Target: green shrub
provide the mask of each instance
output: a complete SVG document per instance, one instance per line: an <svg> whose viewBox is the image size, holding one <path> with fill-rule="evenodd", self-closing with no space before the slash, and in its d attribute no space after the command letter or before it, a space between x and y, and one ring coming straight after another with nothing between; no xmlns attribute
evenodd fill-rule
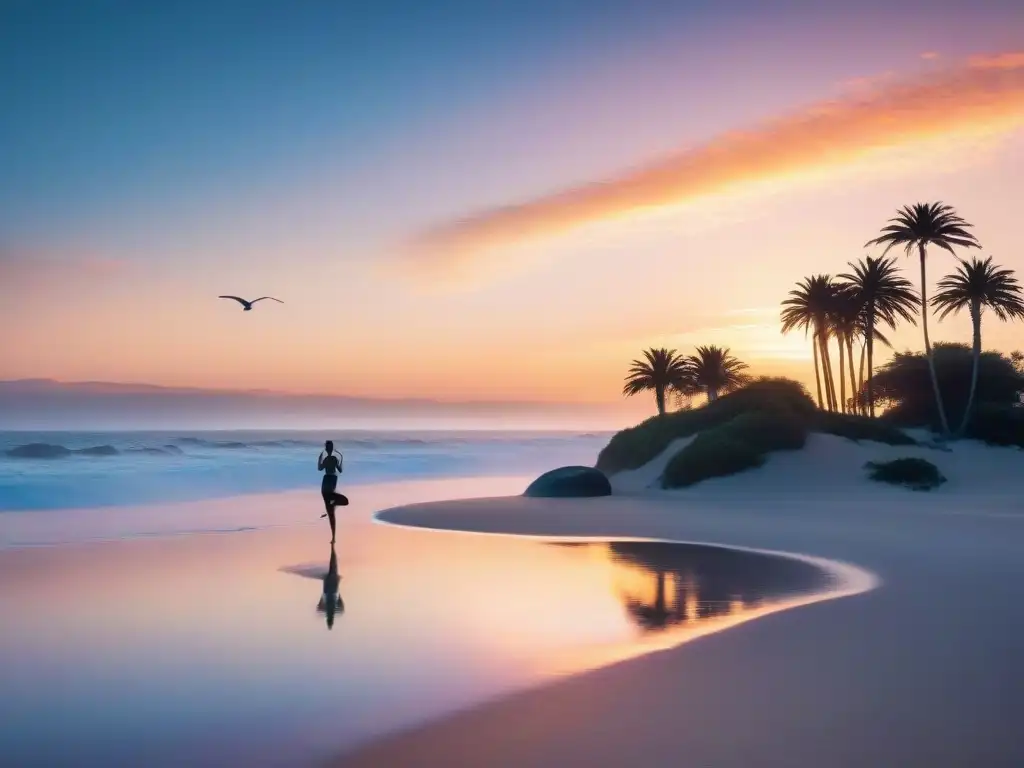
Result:
<svg viewBox="0 0 1024 768"><path fill-rule="evenodd" d="M671 459L662 476L662 486L668 488L685 487L705 479L733 474L763 464L767 453L774 451L802 449L807 439L806 419L783 407L770 410L748 411L715 428L702 432Z"/></svg>
<svg viewBox="0 0 1024 768"><path fill-rule="evenodd" d="M797 417L812 418L818 410L806 389L798 382L782 378L761 378L732 393L725 395L703 407L653 417L636 426L617 433L599 455L596 467L609 474L642 466L658 456L675 440L713 429L747 412L785 410Z"/></svg>
<svg viewBox="0 0 1024 768"><path fill-rule="evenodd" d="M662 485L666 488L676 488L689 486L709 478L729 475L764 464L765 457L751 445L731 437L722 430L714 429L700 434L673 457L667 466L662 477Z"/></svg>
<svg viewBox="0 0 1024 768"><path fill-rule="evenodd" d="M868 440L893 445L915 445L916 441L900 429L892 424L864 416L823 411L819 411L815 416L812 430L845 438L855 441Z"/></svg>
<svg viewBox="0 0 1024 768"><path fill-rule="evenodd" d="M749 446L759 453L786 450L801 450L806 442L808 431L806 419L784 408L769 410L758 410L741 414L720 427L732 438Z"/></svg>
<svg viewBox="0 0 1024 768"><path fill-rule="evenodd" d="M873 382L878 405L890 406L883 418L901 426L939 428L939 421L927 357L922 352L914 353L895 353L891 360L876 371ZM972 348L968 345L937 342L933 346L934 366L947 417L954 427L962 420L969 396L974 362ZM1024 376L1012 356L993 351L982 352L979 366L976 395L977 401L1012 407L1018 400L1018 392L1024 389Z"/></svg>
<svg viewBox="0 0 1024 768"><path fill-rule="evenodd" d="M674 412L651 418L637 426L617 433L599 455L595 466L608 474L641 467L665 451L674 440L730 427L728 437L750 447L759 454L777 450L797 450L804 446L809 431L831 434L857 441L868 440L894 445L912 445L916 442L896 426L879 420L857 415L820 412L803 384L785 378L761 378L705 406L691 410ZM1024 421L1020 432L1024 440Z"/></svg>
<svg viewBox="0 0 1024 768"><path fill-rule="evenodd" d="M719 403L729 400L734 412L774 406L786 407L798 415L812 415L818 410L816 404L804 385L797 381L782 377L760 377L726 397L720 398Z"/></svg>
<svg viewBox="0 0 1024 768"><path fill-rule="evenodd" d="M1024 447L1024 408L1007 407L1003 405L981 404L974 411L966 433L967 437L983 441L991 445Z"/></svg>
<svg viewBox="0 0 1024 768"><path fill-rule="evenodd" d="M930 490L947 481L935 465L924 459L907 457L885 462L866 462L865 467L869 472L869 477L874 481L906 486L914 490Z"/></svg>

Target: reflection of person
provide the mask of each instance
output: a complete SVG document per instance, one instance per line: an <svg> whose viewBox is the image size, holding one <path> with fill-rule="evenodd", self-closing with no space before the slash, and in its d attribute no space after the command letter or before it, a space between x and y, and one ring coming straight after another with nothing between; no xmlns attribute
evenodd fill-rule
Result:
<svg viewBox="0 0 1024 768"><path fill-rule="evenodd" d="M344 605L339 593L340 577L338 573L337 558L335 550L332 543L329 568L323 579L323 592L316 610L326 614L326 621L328 629L333 628L335 615L344 612Z"/></svg>
<svg viewBox="0 0 1024 768"><path fill-rule="evenodd" d="M339 505L344 506L348 504L348 498L336 492L338 476L342 471L343 460L340 453L335 453L333 442L329 440L325 444L325 451L320 454L317 465L318 471L324 471L321 487L321 491L326 511L324 515L329 518L332 537L331 542L335 542L336 530L335 507Z"/></svg>

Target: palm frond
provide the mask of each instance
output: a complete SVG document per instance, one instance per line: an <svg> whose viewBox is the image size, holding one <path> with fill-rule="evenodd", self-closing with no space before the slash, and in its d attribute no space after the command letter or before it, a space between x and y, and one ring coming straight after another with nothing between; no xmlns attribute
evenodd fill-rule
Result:
<svg viewBox="0 0 1024 768"><path fill-rule="evenodd" d="M976 306L980 310L989 309L1001 320L1024 319L1024 291L1012 270L998 267L990 256L983 260L976 257L969 262L962 260L956 270L939 281L938 291L929 303L937 310L939 319Z"/></svg>
<svg viewBox="0 0 1024 768"><path fill-rule="evenodd" d="M666 391L674 387L683 385L689 374L686 358L678 354L676 350L663 348L653 348L643 351L643 358L632 361L631 366L628 371L623 389L623 395L628 397L649 390L659 390Z"/></svg>
<svg viewBox="0 0 1024 768"><path fill-rule="evenodd" d="M730 354L730 349L712 345L696 347L696 353L687 359L693 384L703 390L724 393L737 389L748 381L749 377L744 371L748 368L747 364Z"/></svg>
<svg viewBox="0 0 1024 768"><path fill-rule="evenodd" d="M845 290L853 292L860 301L863 315L862 322L864 326L884 324L894 329L900 320L915 324L919 303L919 298L910 281L901 276L895 259L888 257L877 258L867 257L856 263L848 263L852 271L838 276L841 285Z"/></svg>
<svg viewBox="0 0 1024 768"><path fill-rule="evenodd" d="M884 245L883 257L895 246L902 245L909 256L916 247L934 245L955 254L954 246L965 248L981 247L977 239L969 230L972 226L957 214L951 206L941 202L919 203L901 208L888 224L881 229L879 236L868 241L864 247Z"/></svg>

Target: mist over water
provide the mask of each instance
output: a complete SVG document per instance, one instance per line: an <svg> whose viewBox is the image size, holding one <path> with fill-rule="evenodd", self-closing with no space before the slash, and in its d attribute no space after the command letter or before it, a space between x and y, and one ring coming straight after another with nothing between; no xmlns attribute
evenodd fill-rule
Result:
<svg viewBox="0 0 1024 768"><path fill-rule="evenodd" d="M592 464L610 436L606 433L463 431L252 431L150 432L0 432L0 512L102 507L220 498L235 495L318 487L317 457L325 439L332 439L345 458L341 487L400 480L484 476L526 476L565 464Z"/></svg>

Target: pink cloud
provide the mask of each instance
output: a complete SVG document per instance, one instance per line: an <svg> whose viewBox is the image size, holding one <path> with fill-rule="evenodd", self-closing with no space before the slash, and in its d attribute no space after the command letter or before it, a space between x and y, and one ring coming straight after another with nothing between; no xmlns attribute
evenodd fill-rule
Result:
<svg viewBox="0 0 1024 768"><path fill-rule="evenodd" d="M904 80L886 77L861 80L856 88L840 98L823 101L741 131L726 132L697 147L686 148L627 173L568 188L557 193L471 214L421 233L410 242L404 254L409 264L447 272L493 248L561 233L585 224L618 217L647 208L681 203L749 181L782 176L807 168L848 163L875 149L905 145L978 127L1024 122L1024 51L981 56Z"/></svg>

